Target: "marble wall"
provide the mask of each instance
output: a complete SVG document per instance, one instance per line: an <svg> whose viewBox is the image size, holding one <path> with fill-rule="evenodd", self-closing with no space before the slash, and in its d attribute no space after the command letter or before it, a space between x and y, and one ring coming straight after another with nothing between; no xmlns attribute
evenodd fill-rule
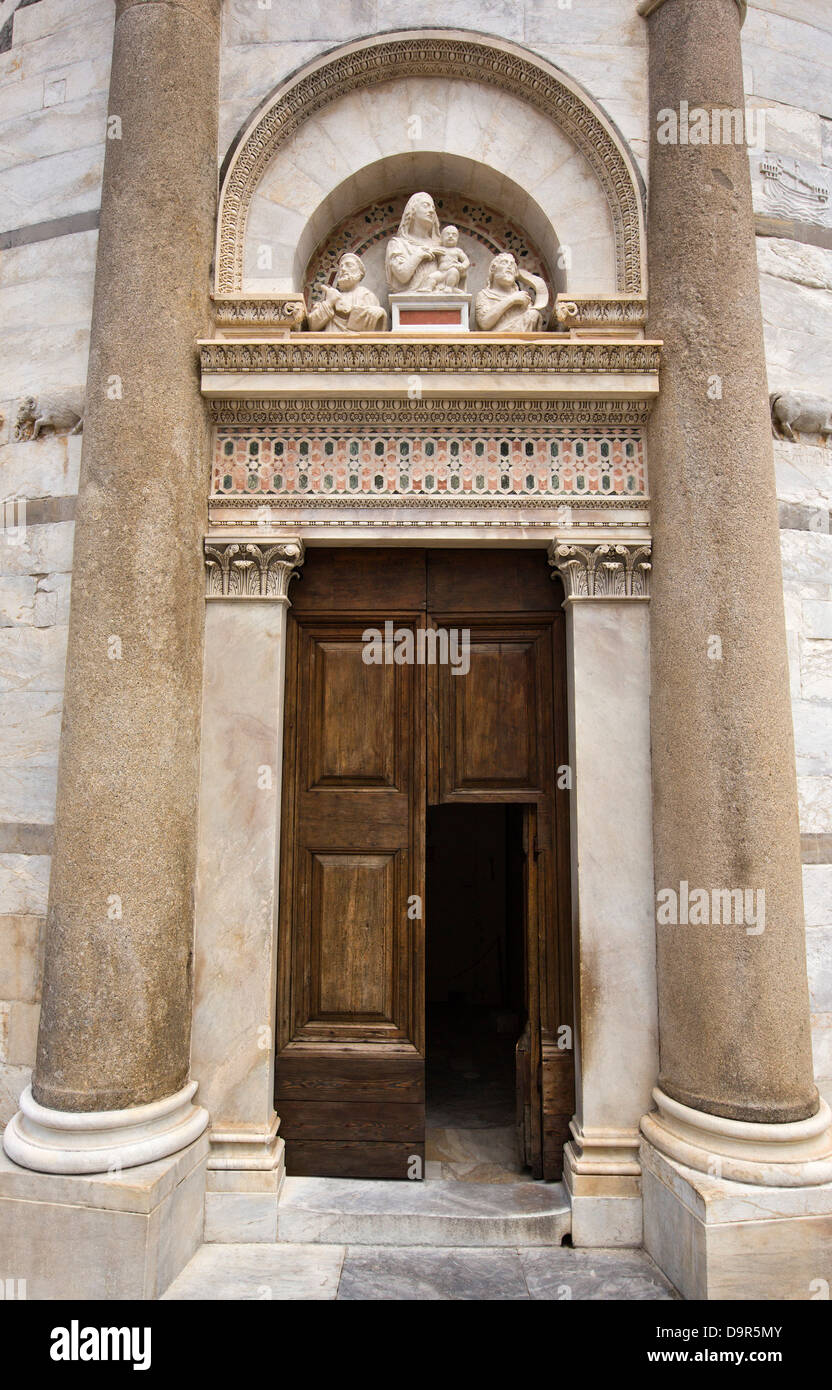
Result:
<svg viewBox="0 0 832 1390"><path fill-rule="evenodd" d="M830 193L828 199L807 199L792 212L798 235L758 235L757 246L770 391L797 389L832 399L832 15L814 0L759 0L750 6L742 38L749 106L766 108L764 150ZM832 533L832 446L806 440L797 443L775 442L775 466L781 517L781 543L803 851L808 963L816 1073L828 1095L832 1073ZM759 156L752 151L751 164L758 224L777 233L776 210L767 203L759 176Z"/></svg>
<svg viewBox="0 0 832 1390"><path fill-rule="evenodd" d="M48 886L69 601L74 506L82 438L48 432L36 441L14 441L17 405L22 395L84 391L97 240L95 225L100 196L114 6L110 0L31 0L24 5L4 5L0 18L10 43L0 54L0 286L0 514L0 1126L12 1115L34 1059L40 994L41 941ZM15 530L20 499L26 499L25 533Z"/></svg>
<svg viewBox="0 0 832 1390"><path fill-rule="evenodd" d="M114 6L110 0L0 0L0 312L5 330L0 343L0 500L27 499L27 528L21 545L10 530L0 531L0 1125L13 1112L33 1060L39 995L40 941L48 885L72 548L72 520L81 440L48 434L36 443L13 441L14 414L21 394L80 388L85 378ZM302 6L267 0L224 0L219 162L255 106L282 80L313 57L346 41L391 29L448 26L501 36L528 47L582 82L616 123L646 174L647 128L646 29L633 0L338 0L307 0ZM832 791L832 447L777 442L776 453L805 869L807 936L818 1075L832 1078L832 862ZM755 0L742 33L750 104L766 108L766 151L832 183L832 21L817 0ZM758 238L770 384L830 394L832 343L832 237L824 240L821 216L813 240L785 235Z"/></svg>

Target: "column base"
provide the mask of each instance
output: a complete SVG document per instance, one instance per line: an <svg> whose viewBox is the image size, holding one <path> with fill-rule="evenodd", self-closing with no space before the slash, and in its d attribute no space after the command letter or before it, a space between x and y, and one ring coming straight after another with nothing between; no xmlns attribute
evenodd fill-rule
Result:
<svg viewBox="0 0 832 1390"><path fill-rule="evenodd" d="M717 1179L672 1159L645 1139L641 1146L645 1248L686 1300L812 1300L827 1297L832 1278L832 1185L776 1187Z"/></svg>
<svg viewBox="0 0 832 1390"><path fill-rule="evenodd" d="M832 1182L832 1113L823 1098L816 1114L808 1119L784 1124L769 1124L731 1120L688 1107L655 1088L652 1093L658 1109L642 1118L641 1132L654 1148L676 1162L715 1178L747 1184L778 1188L818 1186Z"/></svg>
<svg viewBox="0 0 832 1390"><path fill-rule="evenodd" d="M0 1278L25 1280L25 1297L31 1300L157 1300L187 1263L201 1244L208 1140L204 1135L173 1156L111 1175L83 1176L36 1172L16 1165L6 1154L0 1154Z"/></svg>
<svg viewBox="0 0 832 1390"><path fill-rule="evenodd" d="M15 1164L41 1173L64 1174L115 1174L124 1169L148 1164L184 1149L201 1135L208 1123L208 1111L191 1103L198 1084L190 1081L180 1092L156 1102L116 1111L82 1112L59 1111L42 1106L35 1101L28 1086L21 1096L20 1109L5 1128L3 1139L4 1151Z"/></svg>
<svg viewBox="0 0 832 1390"><path fill-rule="evenodd" d="M268 1129L260 1132L250 1129L212 1129L209 1137L211 1146L206 1184L204 1241L224 1243L273 1242L277 1239L278 1205L285 1175L285 1143L277 1134L280 1119L275 1115Z"/></svg>
<svg viewBox="0 0 832 1390"><path fill-rule="evenodd" d="M637 1131L606 1128L583 1129L574 1118L569 1125L573 1138L565 1145L563 1181L569 1195L572 1209L571 1237L574 1247L640 1247L642 1243L642 1210L641 1171L638 1161L639 1137Z"/></svg>

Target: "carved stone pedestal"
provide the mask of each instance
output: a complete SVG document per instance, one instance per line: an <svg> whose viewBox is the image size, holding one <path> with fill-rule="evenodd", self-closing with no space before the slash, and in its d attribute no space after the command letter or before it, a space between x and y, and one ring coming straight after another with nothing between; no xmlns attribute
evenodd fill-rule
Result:
<svg viewBox="0 0 832 1390"><path fill-rule="evenodd" d="M401 330L411 333L423 332L427 333L468 331L470 327L470 309L472 295L461 292L441 293L419 292L391 293L392 331Z"/></svg>

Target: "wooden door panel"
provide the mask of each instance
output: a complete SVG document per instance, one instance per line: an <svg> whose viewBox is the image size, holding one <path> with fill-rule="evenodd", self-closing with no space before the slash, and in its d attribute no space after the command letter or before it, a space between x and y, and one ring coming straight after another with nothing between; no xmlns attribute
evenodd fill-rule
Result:
<svg viewBox="0 0 832 1390"><path fill-rule="evenodd" d="M424 1069L418 1056L394 1053L390 1050L368 1049L361 1055L341 1055L333 1049L325 1053L293 1044L281 1054L278 1060L280 1093L284 1103L296 1101L390 1102L397 1101L420 1105L425 1099Z"/></svg>
<svg viewBox="0 0 832 1390"><path fill-rule="evenodd" d="M357 1177L365 1179L413 1179L419 1177L419 1164L424 1162L424 1141L396 1142L337 1139L321 1142L298 1138L287 1141L287 1165L291 1162L290 1173L295 1176Z"/></svg>
<svg viewBox="0 0 832 1390"><path fill-rule="evenodd" d="M389 1142L419 1144L424 1141L424 1108L421 1103L350 1101L321 1102L287 1101L283 1100L281 1114L282 1124L294 1139L332 1142L333 1135L337 1135L339 1141Z"/></svg>
<svg viewBox="0 0 832 1390"><path fill-rule="evenodd" d="M455 786L458 790L537 788L539 783L536 764L537 734L535 723L535 655L532 643L475 641L471 645L469 674L452 691Z"/></svg>
<svg viewBox="0 0 832 1390"><path fill-rule="evenodd" d="M391 962L394 949L393 908L396 898L396 854L349 853L312 855L312 907L310 924L312 940L312 978L317 988L311 1002L313 1018L333 1021L343 1019L392 1021L393 1000Z"/></svg>
<svg viewBox="0 0 832 1390"><path fill-rule="evenodd" d="M545 693L551 686L551 622L532 627L504 617L487 622L474 617L436 615L436 623L466 627L470 634L470 669L466 675L454 675L450 665L433 667L436 714L433 722L437 725L432 756L431 794L443 802L465 801L538 802L550 795L551 749L551 716Z"/></svg>
<svg viewBox="0 0 832 1390"><path fill-rule="evenodd" d="M315 719L315 728L309 742L308 789L327 787L394 787L396 783L396 754L398 743L395 716L396 691L386 666L366 664L362 658L363 645L355 640L343 641L311 637L309 651L310 673L309 709Z"/></svg>

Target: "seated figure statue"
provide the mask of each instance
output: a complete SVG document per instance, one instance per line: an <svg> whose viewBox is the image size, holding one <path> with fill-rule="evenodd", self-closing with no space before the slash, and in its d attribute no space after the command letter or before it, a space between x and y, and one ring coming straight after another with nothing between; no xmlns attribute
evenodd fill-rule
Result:
<svg viewBox="0 0 832 1390"><path fill-rule="evenodd" d="M437 271L437 261L442 250L439 222L433 198L425 192L417 192L409 198L403 212L397 234L388 242L385 261L388 286L391 292L422 291L429 289L429 279Z"/></svg>
<svg viewBox="0 0 832 1390"><path fill-rule="evenodd" d="M448 293L458 289L464 292L466 288L467 273L472 265L466 253L458 246L459 232L454 225L446 225L441 232L441 248L437 254L437 269L428 275L427 286L428 290Z"/></svg>
<svg viewBox="0 0 832 1390"><path fill-rule="evenodd" d="M357 254L348 252L340 258L335 285L324 286L324 297L311 306L308 312L308 323L312 331L343 333L375 332L386 329L387 314L374 293L360 285L366 272L363 262Z"/></svg>
<svg viewBox="0 0 832 1390"><path fill-rule="evenodd" d="M539 332L544 327L544 311L548 308L549 296L545 280L526 271L520 270L512 253L503 252L494 257L489 268L488 285L476 295L476 322L480 329L498 332ZM520 286L529 285L533 294Z"/></svg>

